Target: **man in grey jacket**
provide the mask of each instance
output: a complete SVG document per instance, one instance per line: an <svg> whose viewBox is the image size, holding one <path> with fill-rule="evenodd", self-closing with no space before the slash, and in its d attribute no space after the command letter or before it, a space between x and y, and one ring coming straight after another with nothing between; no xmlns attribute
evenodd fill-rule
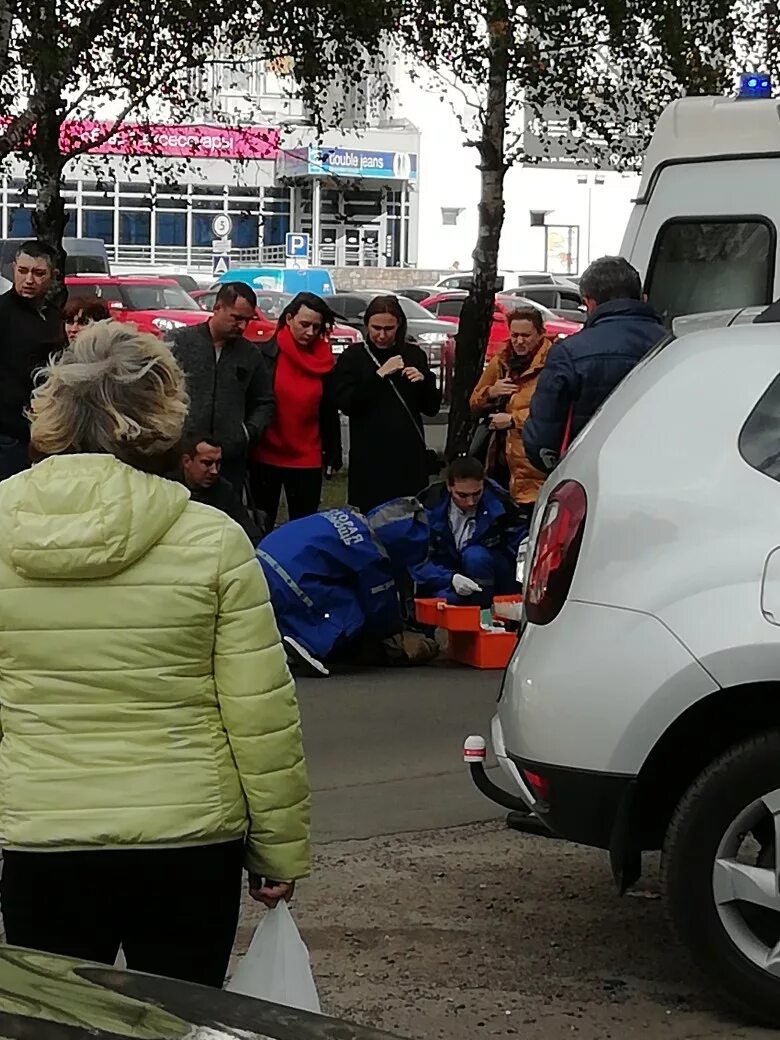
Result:
<svg viewBox="0 0 780 1040"><path fill-rule="evenodd" d="M260 351L242 335L249 321L256 316L256 295L248 285L238 282L224 284L217 295L213 314L205 323L178 330L171 336L171 348L185 374L190 403L187 432L201 431L218 439L223 449L222 476L229 481L240 496L245 481L248 451L259 439L273 418L275 406L271 374Z"/></svg>

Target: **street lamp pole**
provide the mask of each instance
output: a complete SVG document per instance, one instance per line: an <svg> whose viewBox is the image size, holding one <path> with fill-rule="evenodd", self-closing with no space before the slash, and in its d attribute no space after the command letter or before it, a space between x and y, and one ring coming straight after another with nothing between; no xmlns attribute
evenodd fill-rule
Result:
<svg viewBox="0 0 780 1040"><path fill-rule="evenodd" d="M587 187L588 198L587 205L586 259L586 266L590 264L592 259L592 212L593 190L594 186L603 186L605 179L604 175L595 173L592 182L588 174L582 174L578 176L578 183Z"/></svg>

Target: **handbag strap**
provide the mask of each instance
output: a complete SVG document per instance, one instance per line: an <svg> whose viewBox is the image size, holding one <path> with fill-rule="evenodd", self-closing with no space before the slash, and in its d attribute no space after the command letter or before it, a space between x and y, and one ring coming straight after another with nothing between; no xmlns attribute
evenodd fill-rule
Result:
<svg viewBox="0 0 780 1040"><path fill-rule="evenodd" d="M409 406L395 384L388 380L389 385L393 391L409 417L415 430L423 445L427 450L427 442L424 434L421 430ZM381 367L380 363L364 340L363 345L366 352L376 366L377 370Z"/></svg>

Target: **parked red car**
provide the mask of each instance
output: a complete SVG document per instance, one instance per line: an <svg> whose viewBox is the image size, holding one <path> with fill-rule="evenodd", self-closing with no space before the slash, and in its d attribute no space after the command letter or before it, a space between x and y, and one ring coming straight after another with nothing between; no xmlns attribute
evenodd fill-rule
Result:
<svg viewBox="0 0 780 1040"><path fill-rule="evenodd" d="M270 290L256 291L258 303L255 319L249 322L244 336L251 342L264 343L271 339L277 330L278 319L285 306L294 298L291 294ZM339 354L354 342L359 342L363 339L358 331L344 325L335 325L329 341L334 354ZM217 285L208 290L195 292L191 295L203 309L212 312L217 293L222 286Z"/></svg>
<svg viewBox="0 0 780 1040"><path fill-rule="evenodd" d="M149 276L111 276L90 274L67 276L65 282L69 298L84 296L96 296L106 302L112 317L119 321L133 322L140 331L152 333L162 338L168 333L178 328L202 323L204 319L202 310L191 296L173 280Z"/></svg>
<svg viewBox="0 0 780 1040"><path fill-rule="evenodd" d="M582 325L558 317L542 305L519 296L499 294L496 298L493 318L486 356L487 361L501 350L508 341L508 330L505 316L512 311L522 307L530 307L540 311L544 318L546 335L553 341L582 330ZM439 319L458 325L463 305L468 293L464 291L453 290L433 295L420 303Z"/></svg>

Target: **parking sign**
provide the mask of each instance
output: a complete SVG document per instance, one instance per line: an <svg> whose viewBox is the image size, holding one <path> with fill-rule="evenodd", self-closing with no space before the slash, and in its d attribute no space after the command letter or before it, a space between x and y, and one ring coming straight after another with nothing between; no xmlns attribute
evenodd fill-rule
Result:
<svg viewBox="0 0 780 1040"><path fill-rule="evenodd" d="M285 247L285 256L289 259L307 259L309 252L310 235L306 233L292 232L286 234Z"/></svg>

